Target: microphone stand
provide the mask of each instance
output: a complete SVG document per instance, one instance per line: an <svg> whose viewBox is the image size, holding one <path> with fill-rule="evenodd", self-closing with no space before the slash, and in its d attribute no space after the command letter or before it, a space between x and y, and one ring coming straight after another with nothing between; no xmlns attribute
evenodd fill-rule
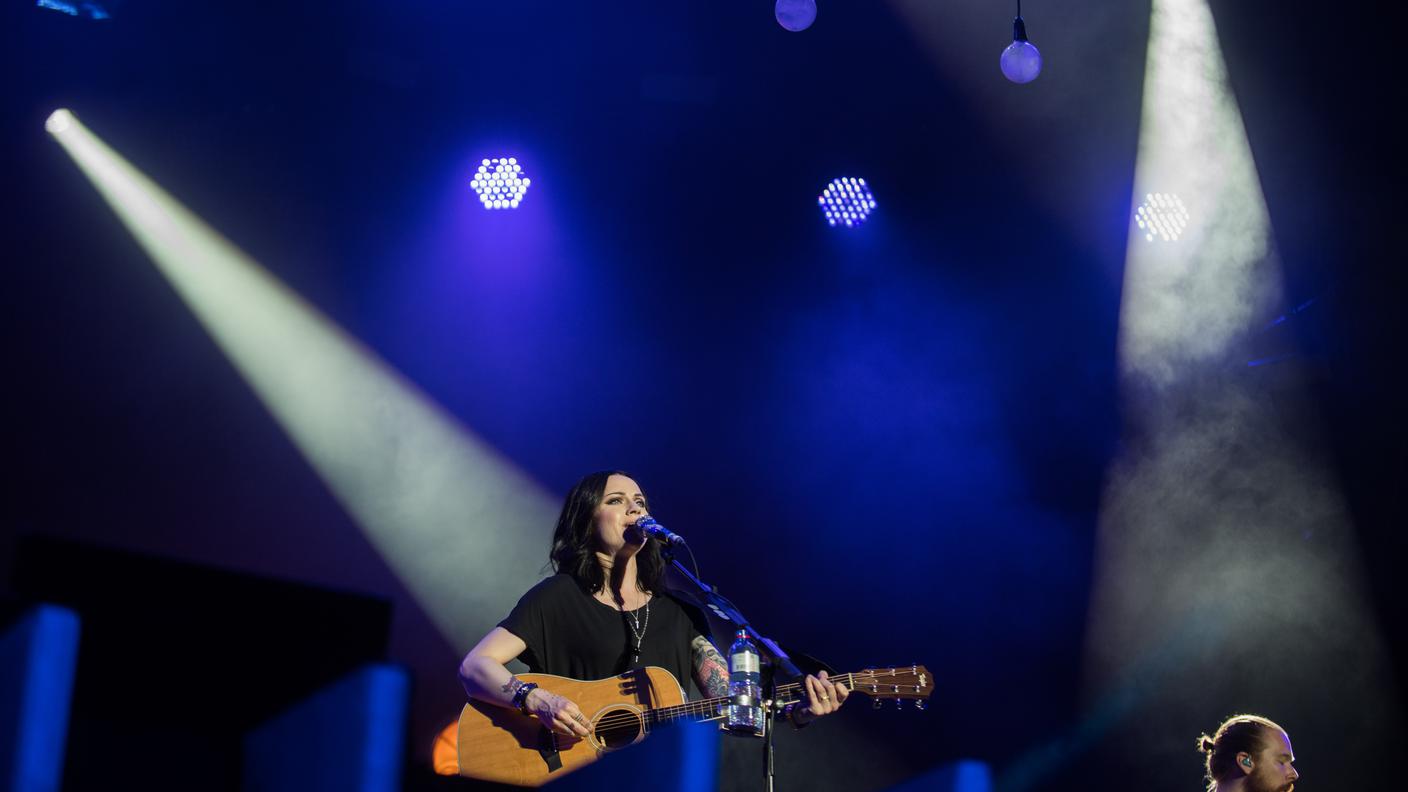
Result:
<svg viewBox="0 0 1408 792"><path fill-rule="evenodd" d="M688 588L675 589L675 593L682 595L704 611L731 625L734 630L746 629L760 649L760 655L772 666L772 673L767 676L764 698L768 705L764 706L764 752L766 787L769 792L773 791L774 775L773 731L775 725L777 674L781 673L784 681L801 682L804 676L787 653L774 641L758 632L731 601L719 594L716 587L705 583L689 571L675 556L676 546L671 543L661 542L662 555L682 578L690 584Z"/></svg>

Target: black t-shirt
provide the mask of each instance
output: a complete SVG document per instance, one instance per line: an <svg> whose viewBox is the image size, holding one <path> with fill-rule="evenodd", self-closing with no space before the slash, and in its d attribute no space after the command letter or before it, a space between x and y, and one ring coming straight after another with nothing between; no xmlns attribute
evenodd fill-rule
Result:
<svg viewBox="0 0 1408 792"><path fill-rule="evenodd" d="M597 680L628 671L634 637L626 615L583 591L571 576L561 572L540 582L527 592L499 626L519 637L528 647L518 658L532 671L583 680ZM633 612L643 631L639 666L660 666L671 672L691 698L697 697L697 687L693 684L691 645L696 636L708 634L707 622L696 609L665 593L654 594L646 606Z"/></svg>

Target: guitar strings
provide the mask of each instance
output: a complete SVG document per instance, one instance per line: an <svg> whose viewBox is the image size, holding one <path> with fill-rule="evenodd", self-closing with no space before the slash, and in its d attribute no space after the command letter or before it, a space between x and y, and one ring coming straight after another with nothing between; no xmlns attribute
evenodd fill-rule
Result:
<svg viewBox="0 0 1408 792"><path fill-rule="evenodd" d="M613 729L639 725L647 730L653 725L677 720L682 717L707 715L711 717L695 719L703 721L718 719L720 715L717 709L727 704L729 697L715 697L662 708L646 710L643 716L630 712L625 712L609 714L594 724L595 729ZM893 683L878 685L875 680L880 677L891 678L920 675L917 670L896 668L890 673L882 675L876 672L855 672L831 678L855 690L859 679L862 686L874 686L882 689L874 692L881 693L883 689L895 687ZM776 688L776 696L779 701L788 694L795 693L803 687L803 683L787 683ZM908 684L900 687L913 687Z"/></svg>

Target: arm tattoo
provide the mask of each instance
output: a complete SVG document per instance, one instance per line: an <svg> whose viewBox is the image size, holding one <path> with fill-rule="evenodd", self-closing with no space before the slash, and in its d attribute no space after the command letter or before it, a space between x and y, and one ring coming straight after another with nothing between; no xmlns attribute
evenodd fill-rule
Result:
<svg viewBox="0 0 1408 792"><path fill-rule="evenodd" d="M695 679L705 696L720 697L728 695L728 685L729 673L727 663L706 636L697 636L691 644Z"/></svg>
<svg viewBox="0 0 1408 792"><path fill-rule="evenodd" d="M514 676L511 676L508 682L503 685L501 689L505 694L514 695L525 683Z"/></svg>

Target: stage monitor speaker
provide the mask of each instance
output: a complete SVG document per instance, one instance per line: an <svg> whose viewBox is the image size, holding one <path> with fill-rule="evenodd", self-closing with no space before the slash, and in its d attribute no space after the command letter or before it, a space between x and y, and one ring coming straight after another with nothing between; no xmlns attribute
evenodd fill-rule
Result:
<svg viewBox="0 0 1408 792"><path fill-rule="evenodd" d="M16 595L29 602L54 602L76 611L83 624L73 695L64 776L68 788L105 788L120 782L147 789L238 790L244 734L306 697L367 664L385 661L391 610L384 600L205 566L43 537L26 537L17 544L12 581Z"/></svg>

